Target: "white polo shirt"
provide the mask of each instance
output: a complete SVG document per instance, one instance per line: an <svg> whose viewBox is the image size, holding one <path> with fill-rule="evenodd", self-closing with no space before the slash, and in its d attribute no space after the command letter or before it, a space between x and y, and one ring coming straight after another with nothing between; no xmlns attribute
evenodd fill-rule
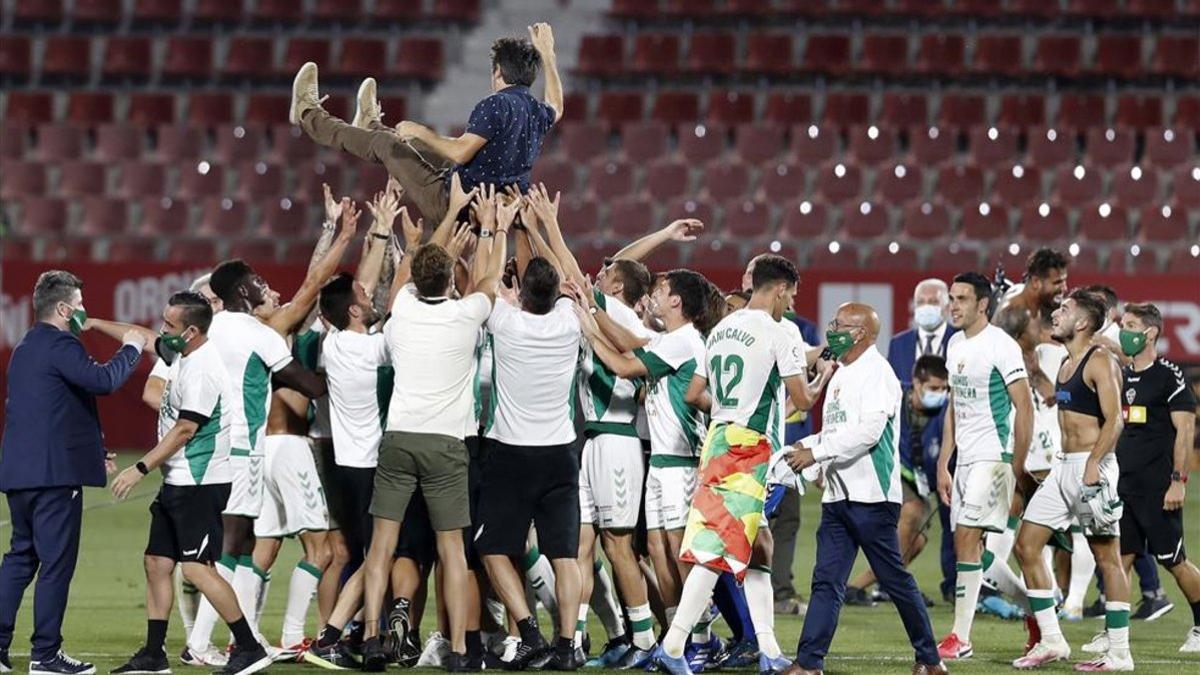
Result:
<svg viewBox="0 0 1200 675"><path fill-rule="evenodd" d="M329 388L330 418L336 464L342 466L371 469L377 465L379 446L383 433L380 384L382 371L392 367L385 337L381 332L373 334L334 330L325 338L322 349L322 358ZM384 377L384 383L390 383L390 378Z"/></svg>

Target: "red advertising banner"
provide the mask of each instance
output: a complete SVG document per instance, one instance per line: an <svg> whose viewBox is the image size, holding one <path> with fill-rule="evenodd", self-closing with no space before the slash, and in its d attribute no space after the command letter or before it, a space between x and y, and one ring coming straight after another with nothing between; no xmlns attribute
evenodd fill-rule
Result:
<svg viewBox="0 0 1200 675"><path fill-rule="evenodd" d="M89 315L158 328L166 299L171 293L187 288L193 279L209 270L203 265L151 263L136 265L81 263L62 265L84 280L84 303ZM841 303L852 299L869 303L879 311L884 328L879 340L884 346L893 334L909 325L912 290L920 280L930 277L951 278L954 272L882 272L853 270L842 272L805 272L796 300L796 311L823 326ZM1160 347L1166 355L1180 363L1200 363L1200 279L1185 275L1092 275L1071 273L1071 285L1105 283L1114 287L1123 301L1153 301L1162 309L1166 326ZM11 351L32 323L31 293L38 275L51 266L41 263L6 260L0 268L0 396L7 397L7 372ZM155 415L141 400L142 388L154 358L147 356L128 384L118 392L99 401L107 444L113 449L148 448L154 443ZM303 279L303 266L260 266L259 271L286 300ZM103 336L86 334L83 340L96 359L104 361L118 348L115 342ZM740 286L741 268L701 269L723 289Z"/></svg>

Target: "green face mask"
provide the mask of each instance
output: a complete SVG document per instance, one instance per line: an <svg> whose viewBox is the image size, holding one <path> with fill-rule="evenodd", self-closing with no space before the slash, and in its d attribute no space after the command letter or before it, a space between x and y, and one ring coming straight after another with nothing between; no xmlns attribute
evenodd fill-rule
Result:
<svg viewBox="0 0 1200 675"><path fill-rule="evenodd" d="M839 359L854 346L855 341L850 331L838 331L828 330L826 334L827 343L828 347L835 357Z"/></svg>
<svg viewBox="0 0 1200 675"><path fill-rule="evenodd" d="M68 328L73 335L78 336L83 330L87 319L87 315L84 309L80 308L73 310L68 320Z"/></svg>
<svg viewBox="0 0 1200 675"><path fill-rule="evenodd" d="M1121 328L1119 335L1119 342L1123 353L1127 356L1132 357L1137 355L1145 348L1147 341L1147 336L1144 332L1130 331Z"/></svg>
<svg viewBox="0 0 1200 675"><path fill-rule="evenodd" d="M160 339L163 346L172 351L180 354L187 346L188 341L181 335L172 335L165 332L160 332Z"/></svg>

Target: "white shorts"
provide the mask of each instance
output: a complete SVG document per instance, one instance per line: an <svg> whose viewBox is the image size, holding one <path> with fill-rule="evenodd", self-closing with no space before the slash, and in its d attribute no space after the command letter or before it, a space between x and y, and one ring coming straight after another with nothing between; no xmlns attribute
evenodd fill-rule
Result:
<svg viewBox="0 0 1200 675"><path fill-rule="evenodd" d="M1065 532L1080 523L1094 523L1089 506L1082 501L1083 477L1089 452L1065 453L1062 460L1055 465L1027 505L1023 520L1046 527L1052 530ZM1119 476L1119 468L1115 453L1110 453L1100 462L1100 474L1102 479L1112 486L1116 486ZM1084 535L1089 536L1119 536L1119 521L1100 529L1090 526L1084 527Z"/></svg>
<svg viewBox="0 0 1200 675"><path fill-rule="evenodd" d="M698 466L652 466L647 471L645 499L646 525L648 529L682 529L686 527L689 509L698 478Z"/></svg>
<svg viewBox="0 0 1200 675"><path fill-rule="evenodd" d="M311 449L307 438L293 435L268 435L265 442L265 488L261 512L255 523L255 536L273 538L290 536L306 531L323 531L329 528L328 508Z"/></svg>
<svg viewBox="0 0 1200 675"><path fill-rule="evenodd" d="M993 532L1005 532L1015 487L1015 477L1010 463L996 461L980 461L956 467L951 504L951 528L961 525Z"/></svg>
<svg viewBox="0 0 1200 675"><path fill-rule="evenodd" d="M582 450L579 482L580 522L586 524L593 524L602 529L631 529L637 526L642 499L644 468L641 440L637 438L611 434L602 434L586 440Z"/></svg>
<svg viewBox="0 0 1200 675"><path fill-rule="evenodd" d="M246 455L231 455L229 461L232 471L231 492L223 515L240 516L258 518L262 508L264 459L262 455Z"/></svg>

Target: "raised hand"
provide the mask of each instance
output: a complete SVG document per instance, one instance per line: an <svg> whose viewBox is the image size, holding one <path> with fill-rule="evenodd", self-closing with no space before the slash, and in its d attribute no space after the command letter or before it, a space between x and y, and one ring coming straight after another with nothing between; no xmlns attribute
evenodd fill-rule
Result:
<svg viewBox="0 0 1200 675"><path fill-rule="evenodd" d="M561 195L561 192L556 192L552 201L547 190L543 182L539 184L530 188L529 193L529 199L536 214L543 223L548 223L552 221L557 223L557 217Z"/></svg>
<svg viewBox="0 0 1200 675"><path fill-rule="evenodd" d="M420 125L415 122L405 120L398 123L395 128L396 132L400 139L407 142L417 137L419 133Z"/></svg>
<svg viewBox="0 0 1200 675"><path fill-rule="evenodd" d="M700 220L692 218L675 220L664 228L667 232L673 241L687 242L694 241L704 228L704 224Z"/></svg>
<svg viewBox="0 0 1200 675"><path fill-rule="evenodd" d="M452 213L456 214L469 205L479 189L474 187L470 192L463 189L460 175L455 171L451 178L451 182L448 200L448 213Z"/></svg>
<svg viewBox="0 0 1200 675"><path fill-rule="evenodd" d="M447 251L453 260L458 260L474 238L469 222L461 222L447 246Z"/></svg>
<svg viewBox="0 0 1200 675"><path fill-rule="evenodd" d="M326 222L330 224L336 223L341 215L342 203L334 200L330 186L327 184L323 184L324 200L326 218Z"/></svg>
<svg viewBox="0 0 1200 675"><path fill-rule="evenodd" d="M554 50L554 39L551 26L548 23L540 22L528 27L531 41L535 49L541 54L553 54Z"/></svg>
<svg viewBox="0 0 1200 675"><path fill-rule="evenodd" d="M482 229L490 229L495 225L497 213L495 185L488 184L477 187L472 209L476 219Z"/></svg>
<svg viewBox="0 0 1200 675"><path fill-rule="evenodd" d="M343 197L340 207L341 216L341 228L337 235L338 239L347 241L352 240L357 230L357 223L361 212L353 201L348 197Z"/></svg>
<svg viewBox="0 0 1200 675"><path fill-rule="evenodd" d="M496 210L497 214L497 231L507 232L515 219L521 204L521 199L506 199L503 194L497 198Z"/></svg>
<svg viewBox="0 0 1200 675"><path fill-rule="evenodd" d="M406 250L410 250L420 245L423 235L424 220L420 218L414 223L406 207L400 207L400 216L405 245Z"/></svg>
<svg viewBox="0 0 1200 675"><path fill-rule="evenodd" d="M368 202L367 207L373 218L372 232L380 234L390 234L393 229L394 221L400 210L399 203L399 195L391 189L392 185L389 179L388 188L376 194L372 201Z"/></svg>

